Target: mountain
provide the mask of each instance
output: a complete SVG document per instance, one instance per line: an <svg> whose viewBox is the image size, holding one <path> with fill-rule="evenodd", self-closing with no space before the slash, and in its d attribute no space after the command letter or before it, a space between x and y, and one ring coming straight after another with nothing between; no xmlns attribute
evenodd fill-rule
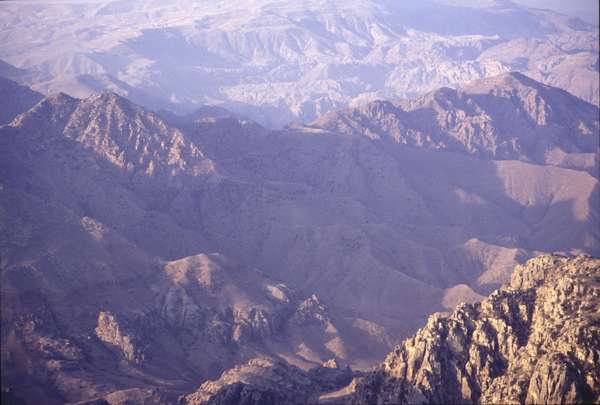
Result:
<svg viewBox="0 0 600 405"><path fill-rule="evenodd" d="M450 316L432 315L425 326L395 349L377 369L355 384L355 393L350 402L358 404L371 403L386 404L417 403L594 403L600 399L600 374L596 366L600 348L600 333L597 310L600 295L599 282L600 260L586 257L571 258L552 256L542 256L516 268L510 284L496 291L480 303L460 305Z"/></svg>
<svg viewBox="0 0 600 405"><path fill-rule="evenodd" d="M598 60L598 27L548 10L529 9L509 1L463 2L436 0L417 1L363 0L350 4L341 0L312 0L293 5L288 1L246 0L226 4L216 1L197 2L185 0L166 3L154 0L113 1L99 0L91 2L3 2L0 13L2 23L0 59L22 71L18 81L46 94L62 91L75 97L84 97L103 90L114 91L153 109L165 108L184 113L192 112L200 105L215 105L252 119L268 127L280 128L293 121L308 123L328 112L378 99L410 98L430 92L443 86L456 87L470 81L510 71L518 71L547 84L560 87L598 106L599 99Z"/></svg>
<svg viewBox="0 0 600 405"><path fill-rule="evenodd" d="M219 181L220 176L198 146L179 130L170 127L156 115L114 94L102 93L82 100L59 94L47 98L0 129L1 227L0 247L2 287L2 386L29 403L64 403L103 397L113 401L172 401L204 379L214 376L241 360L260 355L278 355L305 367L315 358L330 356L331 351L353 349L352 340L343 340L326 306L313 294L304 295L262 272L217 253L204 253L212 248L187 203L208 184Z"/></svg>
<svg viewBox="0 0 600 405"><path fill-rule="evenodd" d="M592 167L580 164L585 171L540 164L525 154L513 155L513 160L474 150L471 154L459 148L454 151L415 144L411 146L365 136L347 136L340 127L295 126L283 131L266 131L229 119L228 130L220 132L213 124L190 125L182 130L202 144L222 172L256 187L269 185L269 197L259 201L246 200L229 218L244 230L235 232L233 224L226 227L232 230L228 236L219 234L227 220L208 220L203 227L218 239L217 243L227 255L238 255L290 284L314 291L355 325L355 318L371 321L396 336L404 336L419 325L409 323L434 309L441 310L458 295L465 298L485 294L509 279L515 264L542 251L583 251L598 255L598 180L590 174ZM553 120L551 126L527 118L528 135L544 140L548 149L577 148L571 158L584 156L593 162L597 137L571 131L572 127ZM525 95L539 88L551 95L553 110L570 111L569 103L578 99L520 76L524 84L508 75L497 80L506 82L500 88L509 93L527 85L530 89L520 89ZM405 125L405 114L395 119L374 113L359 122L369 128L381 127L394 119L400 125ZM573 125L577 126L579 118L592 128L597 128L597 108L584 103L583 118L574 112ZM490 131L498 143L513 144L520 133ZM505 114L516 114L521 104L499 100ZM425 128L430 118L416 115L411 121ZM440 115L456 113L453 106L439 107ZM454 135L449 130L439 129L440 136L450 140ZM478 94L465 92L463 98L478 98ZM490 125L500 125L490 119Z"/></svg>
<svg viewBox="0 0 600 405"><path fill-rule="evenodd" d="M598 133L600 129L598 108L581 100L562 90L541 84L519 73L508 73L493 77L470 82L458 90L443 88L416 99L395 102L375 101L361 107L329 113L315 121L310 126L345 135L361 135L375 140L390 141L394 143L431 149L459 152L493 159L516 160L547 164L588 171L594 176L597 172Z"/></svg>
<svg viewBox="0 0 600 405"><path fill-rule="evenodd" d="M600 346L600 333L596 310L600 296L599 281L600 260L582 256L577 257L553 256L547 255L532 259L516 267L510 283L495 291L480 303L462 304L450 314L435 314L429 317L426 325L394 349L381 365L362 375L353 375L349 369L318 367L306 372L267 358L259 358L227 371L218 380L206 382L194 392L184 397L182 403L189 405L238 403L242 404L281 403L393 404L416 403L596 403L600 394L600 374L595 366ZM328 371L328 380L316 378Z"/></svg>
<svg viewBox="0 0 600 405"><path fill-rule="evenodd" d="M61 93L47 97L0 129L0 272L2 291L2 385L9 394L35 404L87 401L170 403L208 381L257 373L231 391L219 382L205 386L200 396L221 392L223 398L249 395L263 374L273 388L280 373L296 376L308 396L324 394L319 378L303 376L330 359L360 372L381 359L392 347L421 327L430 313L451 311L459 302L475 302L509 279L514 265L542 252L599 253L598 179L585 170L575 170L534 160L538 155L514 155L514 160L501 160L493 154L384 142L369 136L300 125L276 131L222 110L204 110L186 117L154 113L114 93L104 92L80 100ZM497 93L505 115L513 117L525 102L529 93L544 106L546 121L527 118L532 134L569 154L592 154L582 132L567 132L580 122L593 126L586 109L597 108L521 76L501 76L490 91ZM471 90L462 90L464 99L488 100L488 88L479 83ZM372 115L364 127L375 128L386 119ZM502 98L514 92L524 96L508 103ZM454 136L449 127L439 131L446 140ZM497 132L499 145L511 132ZM341 386L334 374L330 389Z"/></svg>
<svg viewBox="0 0 600 405"><path fill-rule="evenodd" d="M21 113L27 111L43 98L42 95L25 86L22 86L10 80L0 76L0 92L3 96L0 102L0 125L8 124L11 120Z"/></svg>

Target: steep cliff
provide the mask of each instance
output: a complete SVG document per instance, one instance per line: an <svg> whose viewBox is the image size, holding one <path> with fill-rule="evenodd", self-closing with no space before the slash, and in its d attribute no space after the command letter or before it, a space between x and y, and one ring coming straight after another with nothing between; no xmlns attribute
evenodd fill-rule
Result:
<svg viewBox="0 0 600 405"><path fill-rule="evenodd" d="M598 402L600 398L600 371L597 366L600 358L600 329L599 325L600 291L600 260L587 257L566 258L561 256L541 256L516 267L510 284L497 290L481 303L460 305L450 316L432 315L425 326L395 349L376 370L358 382L351 403L356 404L372 403L381 404L426 402L431 403L569 403Z"/></svg>

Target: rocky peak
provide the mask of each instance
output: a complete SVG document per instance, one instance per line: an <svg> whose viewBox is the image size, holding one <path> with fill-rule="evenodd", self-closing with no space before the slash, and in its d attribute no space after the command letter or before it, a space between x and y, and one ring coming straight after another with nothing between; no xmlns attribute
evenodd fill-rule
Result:
<svg viewBox="0 0 600 405"><path fill-rule="evenodd" d="M600 302L600 260L582 256L573 258L554 256L542 256L516 268L510 284L496 291L479 304L462 304L450 316L434 315L429 318L426 326L395 349L377 370L361 380L357 385L353 403L408 403L422 395L428 403L558 403L597 402L600 398L600 374L596 364L600 356L600 331L597 320L597 309Z"/></svg>
<svg viewBox="0 0 600 405"><path fill-rule="evenodd" d="M562 153L595 153L598 146L597 134L599 129L598 108L560 89L542 84L520 73L508 73L471 82L460 89L441 88L416 99L391 102L375 101L363 106L329 114L314 122L310 126L342 134L363 136L373 140L391 141L397 144L447 151L459 152L494 159L521 160L557 164L547 156L554 151Z"/></svg>
<svg viewBox="0 0 600 405"><path fill-rule="evenodd" d="M316 323L321 324L325 324L329 322L329 318L327 313L327 309L324 304L322 304L317 296L315 294L300 303L293 317L294 322L301 325L306 325Z"/></svg>
<svg viewBox="0 0 600 405"><path fill-rule="evenodd" d="M206 158L198 146L187 138L180 130L168 126L158 115L134 104L111 91L93 95L85 99L76 99L62 93L55 94L46 98L29 111L16 118L11 125L35 141L49 142L53 139L69 139L79 143L102 159L124 171L149 177L157 176L172 177L178 174L186 174L194 176L214 172L214 167L211 161Z"/></svg>
<svg viewBox="0 0 600 405"><path fill-rule="evenodd" d="M563 90L540 83L518 72L511 72L479 80L462 86L462 90L469 94L476 95L487 95L497 98L496 104L498 108L503 107L498 103L503 100L510 101L516 112L521 112L525 114L533 125L544 127L554 125L563 125L586 119L598 109L594 106L575 97ZM568 115L564 113L565 108L570 111ZM494 106L490 104L489 108Z"/></svg>
<svg viewBox="0 0 600 405"><path fill-rule="evenodd" d="M330 359L326 361L325 361L322 366L327 368L336 369L340 368L339 364L338 363L335 359Z"/></svg>
<svg viewBox="0 0 600 405"><path fill-rule="evenodd" d="M144 109L113 93L102 93L82 100L65 128L65 135L96 151L116 165L129 171L141 171L150 176L160 173L167 176L182 172L197 174L210 170L210 164L206 164L203 154L199 148L178 130L171 128L155 114Z"/></svg>
<svg viewBox="0 0 600 405"><path fill-rule="evenodd" d="M9 125L19 129L30 137L35 137L40 138L42 135L48 137L62 132L70 116L77 107L79 100L72 97L64 93L57 93L45 98L28 111L15 118L13 122ZM43 134L40 128L44 128Z"/></svg>

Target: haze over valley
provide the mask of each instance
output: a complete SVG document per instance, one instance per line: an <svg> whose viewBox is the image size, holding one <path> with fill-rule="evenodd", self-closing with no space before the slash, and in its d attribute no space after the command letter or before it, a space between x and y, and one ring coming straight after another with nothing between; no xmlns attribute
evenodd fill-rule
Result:
<svg viewBox="0 0 600 405"><path fill-rule="evenodd" d="M296 4L287 1L245 0L236 2L179 0L167 3L156 0L125 0L121 1L47 1L5 2L1 8L0 55L2 75L14 79L44 94L61 91L76 97L84 97L107 88L153 109L165 108L188 114L203 105L216 105L252 119L269 128L280 128L293 121L307 123L328 112L378 99L396 99L421 95L443 86L456 87L462 83L511 71L519 71L538 81L564 89L591 103L598 104L598 28L581 20L548 10L532 9L505 0L467 1L427 1L362 0L358 1L312 0Z"/></svg>

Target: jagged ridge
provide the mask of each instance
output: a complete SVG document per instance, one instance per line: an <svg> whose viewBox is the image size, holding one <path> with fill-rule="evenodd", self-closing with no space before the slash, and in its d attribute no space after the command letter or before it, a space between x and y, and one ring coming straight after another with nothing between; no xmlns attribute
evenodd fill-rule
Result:
<svg viewBox="0 0 600 405"><path fill-rule="evenodd" d="M460 89L441 88L416 99L395 102L385 101L375 101L363 106L328 114L312 123L311 126L349 135L361 135L373 139L389 140L401 144L439 150L453 151L497 159L511 159L563 166L568 165L563 158L568 153L597 153L599 123L597 107L583 101L560 89L541 84L517 72L471 82Z"/></svg>

